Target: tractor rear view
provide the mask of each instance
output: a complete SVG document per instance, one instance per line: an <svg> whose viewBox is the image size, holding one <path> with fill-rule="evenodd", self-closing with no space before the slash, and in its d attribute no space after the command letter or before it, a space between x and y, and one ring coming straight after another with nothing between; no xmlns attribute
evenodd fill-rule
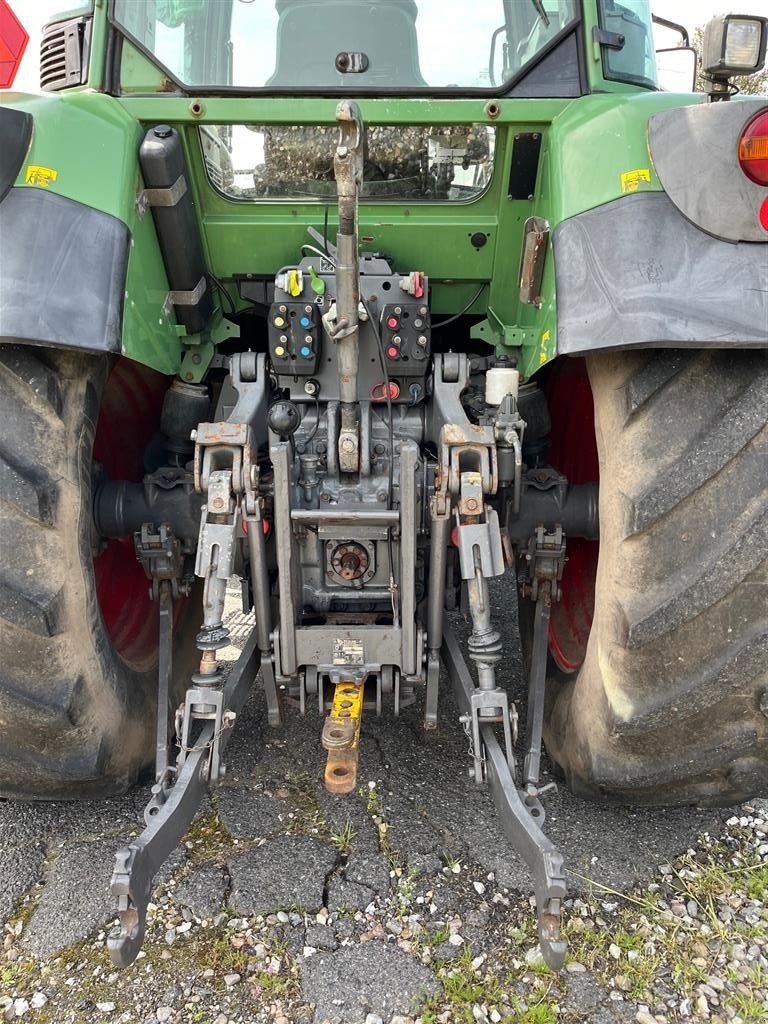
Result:
<svg viewBox="0 0 768 1024"><path fill-rule="evenodd" d="M542 744L577 794L631 803L728 804L768 790L767 561L768 545L768 99L731 100L731 76L759 71L765 60L768 18L715 18L704 39L709 95L661 91L646 0L483 0L472 6L435 0L275 0L116 0L83 5L45 28L41 54L42 95L2 94L0 111L0 796L29 801L122 793L150 768L155 780L142 834L118 853L112 885L121 927L109 940L114 962L128 965L140 950L153 877L184 834L208 788L224 775L226 744L258 673L272 727L291 714L314 715L327 757L325 787L340 796L355 789L362 717L419 707L425 731L439 728L443 687L453 685L469 742L469 777L493 792L500 826L533 871L542 953L552 968L563 964L564 860L545 833ZM495 675L505 651L488 581L513 573L529 691L524 720ZM238 662L227 666L224 603L234 577L252 627ZM5 49L18 58L24 30L0 3ZM678 39L663 62L690 60L685 30L663 23ZM466 645L458 640L445 609L462 609L471 629Z"/></svg>

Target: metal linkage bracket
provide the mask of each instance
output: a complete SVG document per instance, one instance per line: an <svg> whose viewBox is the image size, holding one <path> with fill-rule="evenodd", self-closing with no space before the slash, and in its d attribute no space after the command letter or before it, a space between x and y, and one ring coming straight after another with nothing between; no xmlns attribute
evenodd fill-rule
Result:
<svg viewBox="0 0 768 1024"><path fill-rule="evenodd" d="M168 524L162 524L155 530L154 524L146 523L134 535L134 549L137 558L151 582L150 599L158 601L159 609L158 678L156 724L156 785L153 790L153 801L161 806L166 797L170 774L168 753L170 684L172 675L173 625L173 603L180 595L190 593L189 581L183 577L184 561L180 542Z"/></svg>
<svg viewBox="0 0 768 1024"><path fill-rule="evenodd" d="M119 919L119 927L108 939L108 948L113 962L118 966L127 966L135 960L143 942L146 924L147 909L155 874L183 837L200 805L209 783L209 767L217 730L216 723L212 720L206 723L174 777L175 781L164 786L165 800L159 804L154 797L146 809L147 825L142 834L118 851L111 886ZM251 634L238 660L232 668L224 686L222 704L233 716L239 713L248 695L259 668L259 656L255 634ZM223 729L218 734L219 756L224 753L232 729Z"/></svg>
<svg viewBox="0 0 768 1024"><path fill-rule="evenodd" d="M218 687L190 687L186 692L179 743L180 748L177 763L178 768L183 765L189 754L197 750L199 742L192 734L195 722L210 721L214 726L213 736L209 746L208 777L210 782L215 783L225 774L225 768L221 760L221 737L224 731L233 728L236 715L232 710L225 710L224 692Z"/></svg>
<svg viewBox="0 0 768 1024"><path fill-rule="evenodd" d="M540 589L545 588L550 603L561 600L560 584L566 561L566 539L560 524L551 532L547 532L540 524L530 540L525 556L528 574L524 573L520 582L523 596L535 601L539 599Z"/></svg>
<svg viewBox="0 0 768 1024"><path fill-rule="evenodd" d="M527 794L518 790L507 756L496 738L492 720L480 719L473 706L473 698L477 691L456 637L451 627L445 626L441 656L454 687L458 702L465 713L478 719L478 737L481 745L485 778L491 792L506 836L532 872L537 905L538 937L545 962L554 970L559 970L563 965L568 945L560 932L562 905L567 893L563 855L542 832L538 822L539 808L527 805Z"/></svg>
<svg viewBox="0 0 768 1024"><path fill-rule="evenodd" d="M162 207L169 208L175 206L188 190L186 178L182 172L171 186L162 188L145 188L138 195L136 199L136 208L139 219L143 218L149 208L154 207Z"/></svg>
<svg viewBox="0 0 768 1024"><path fill-rule="evenodd" d="M158 600L160 593L160 586L163 581L170 582L174 599L181 593L188 593L189 586L183 579L183 556L180 542L169 525L162 522L156 530L152 523L145 523L134 535L134 549L137 560L141 563L146 575L151 582L151 600Z"/></svg>
<svg viewBox="0 0 768 1024"><path fill-rule="evenodd" d="M485 578L501 575L505 572L504 554L497 512L489 506L485 506L485 521L476 523L458 523L457 535L461 577L465 580L474 579L478 568Z"/></svg>
<svg viewBox="0 0 768 1024"><path fill-rule="evenodd" d="M197 638L198 647L203 652L199 675L193 678L194 683L212 685L218 672L215 651L226 645L227 631L223 624L225 599L227 582L234 570L237 545L243 517L255 514L258 508L258 492L259 476L252 429L246 422L200 423L195 431L194 478L196 491L206 494L206 504L202 507L195 574L205 580L203 599L203 627ZM210 677L207 682L199 676Z"/></svg>
<svg viewBox="0 0 768 1024"><path fill-rule="evenodd" d="M217 578L227 581L233 572L236 535L240 524L240 512L239 505L235 505L231 497L231 487L232 473L224 470L211 473L208 488L207 502L202 516L195 571L197 576L204 578L213 565ZM210 521L215 517L227 518L227 522ZM217 554L214 565L214 549Z"/></svg>
<svg viewBox="0 0 768 1024"><path fill-rule="evenodd" d="M530 807L536 806L543 824L544 812L539 799L546 788L539 787L541 759L548 650L548 639L551 605L561 598L560 584L565 565L565 536L559 525L550 534L540 525L531 539L526 557L528 569L521 579L521 589L523 596L535 601L534 629L530 664L526 730L526 750L523 773L527 801Z"/></svg>
<svg viewBox="0 0 768 1024"><path fill-rule="evenodd" d="M470 775L478 785L485 781L485 760L481 735L481 709L487 709L491 711L492 716L482 718L482 724L501 723L504 735L505 756L511 772L514 774L515 768L513 749L517 738L517 714L514 704L510 712L507 693L501 689L491 690L475 689L470 696L470 711L459 718L470 740L470 755L473 760L473 766L470 770Z"/></svg>
<svg viewBox="0 0 768 1024"><path fill-rule="evenodd" d="M433 397L428 413L427 435L438 446L439 460L434 488L440 499L440 511L451 497L458 501L462 475L470 470L480 475L483 494L496 494L498 487L498 459L493 426L479 426L470 422L461 401L461 395L466 389L469 378L469 363L465 354L447 353L435 357Z"/></svg>
<svg viewBox="0 0 768 1024"><path fill-rule="evenodd" d="M166 318L170 316L173 310L173 306L196 306L207 289L207 282L205 276L202 276L193 290L173 290L169 291L163 303L162 312Z"/></svg>

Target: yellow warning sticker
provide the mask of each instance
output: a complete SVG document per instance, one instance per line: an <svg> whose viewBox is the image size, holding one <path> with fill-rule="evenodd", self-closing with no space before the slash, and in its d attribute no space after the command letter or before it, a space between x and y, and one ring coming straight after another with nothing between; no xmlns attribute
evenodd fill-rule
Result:
<svg viewBox="0 0 768 1024"><path fill-rule="evenodd" d="M33 165L28 165L26 171L25 182L30 185L46 187L52 182L56 181L59 173L53 169L41 166Z"/></svg>
<svg viewBox="0 0 768 1024"><path fill-rule="evenodd" d="M548 359L547 344L550 339L550 331L546 330L542 335L540 344L539 361L540 365L544 365Z"/></svg>
<svg viewBox="0 0 768 1024"><path fill-rule="evenodd" d="M631 193L637 191L641 182L651 183L651 173L649 168L642 168L626 172L621 175L621 183L622 193Z"/></svg>

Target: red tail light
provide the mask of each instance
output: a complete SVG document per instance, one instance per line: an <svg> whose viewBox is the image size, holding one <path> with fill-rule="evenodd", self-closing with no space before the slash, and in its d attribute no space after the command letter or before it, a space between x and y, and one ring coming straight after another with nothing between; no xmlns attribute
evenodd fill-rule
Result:
<svg viewBox="0 0 768 1024"><path fill-rule="evenodd" d="M29 38L28 34L14 14L6 0L0 0L0 88L11 88Z"/></svg>
<svg viewBox="0 0 768 1024"><path fill-rule="evenodd" d="M757 114L747 125L740 138L738 154L741 167L746 176L758 185L768 186L768 109Z"/></svg>

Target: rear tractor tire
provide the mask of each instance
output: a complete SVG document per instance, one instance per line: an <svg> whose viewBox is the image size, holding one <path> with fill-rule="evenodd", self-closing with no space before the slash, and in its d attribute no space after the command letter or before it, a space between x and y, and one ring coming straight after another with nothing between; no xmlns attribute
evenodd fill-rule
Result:
<svg viewBox="0 0 768 1024"><path fill-rule="evenodd" d="M156 432L167 379L126 360L113 363L102 357L26 347L0 346L0 797L50 799L101 796L125 791L150 763L154 752L158 629L157 606L149 602L147 579L134 557L131 539L100 545L93 534L91 503L95 459L116 478L141 480L143 450ZM173 699L183 694L186 666L177 665ZM187 627L184 623L177 631L177 645Z"/></svg>
<svg viewBox="0 0 768 1024"><path fill-rule="evenodd" d="M668 351L598 354L586 360L594 407L600 482L600 539L593 607L580 609L580 623L593 616L582 664L564 673L561 659L549 682L546 747L577 794L632 803L728 805L768 791L768 362L763 351Z"/></svg>

